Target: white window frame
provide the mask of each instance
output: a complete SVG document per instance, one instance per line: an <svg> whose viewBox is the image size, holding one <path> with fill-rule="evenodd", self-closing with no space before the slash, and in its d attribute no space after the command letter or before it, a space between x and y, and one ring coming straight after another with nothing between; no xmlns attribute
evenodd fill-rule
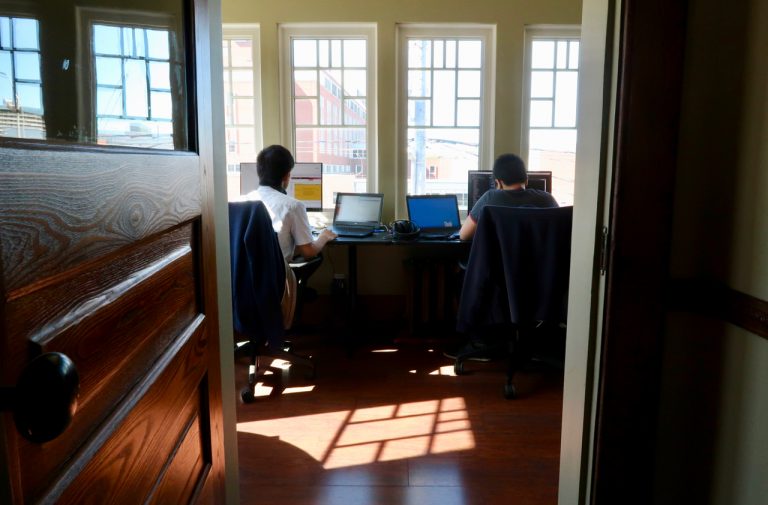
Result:
<svg viewBox="0 0 768 505"><path fill-rule="evenodd" d="M256 154L263 148L262 105L260 42L260 25L256 24L236 24L226 23L222 25L222 40L243 39L250 39L252 43L253 83L254 111L254 150ZM227 171L228 174L232 172Z"/></svg>
<svg viewBox="0 0 768 505"><path fill-rule="evenodd" d="M478 161L478 169L489 166L493 158L493 147L495 136L495 116L496 46L496 25L468 23L464 24L449 23L429 24L397 24L397 114L396 118L397 130L397 173L395 203L395 212L398 217L406 215L406 201L408 170L407 138L408 102L407 82L408 70L408 38L480 38L483 42L484 53L483 57L481 93L482 106L481 110Z"/></svg>
<svg viewBox="0 0 768 505"><path fill-rule="evenodd" d="M378 191L377 136L377 117L376 113L377 91L376 25L372 23L288 23L279 25L279 60L281 120L281 142L295 153L295 141L294 106L292 98L292 65L291 40L298 38L331 38L340 39L349 38L366 39L366 61L367 69L366 92L366 141L368 168L366 176L366 187L368 192ZM331 141L326 138L326 146ZM332 204L326 202L326 208Z"/></svg>
<svg viewBox="0 0 768 505"><path fill-rule="evenodd" d="M520 145L521 149L520 156L528 167L530 128L531 84L531 74L532 42L536 40L548 40L581 39L581 27L577 25L531 25L526 27L525 32L523 79L522 116L522 121ZM578 110L577 113L577 122L574 128L578 133ZM579 60L579 68L583 62Z"/></svg>

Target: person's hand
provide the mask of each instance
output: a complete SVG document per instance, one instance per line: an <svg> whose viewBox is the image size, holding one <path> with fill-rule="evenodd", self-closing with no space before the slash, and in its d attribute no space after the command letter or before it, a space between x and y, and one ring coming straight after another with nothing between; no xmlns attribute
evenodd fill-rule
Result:
<svg viewBox="0 0 768 505"><path fill-rule="evenodd" d="M335 233L330 229L326 228L326 229L322 230L319 237L322 238L327 241L330 241L336 238L337 238L337 234Z"/></svg>

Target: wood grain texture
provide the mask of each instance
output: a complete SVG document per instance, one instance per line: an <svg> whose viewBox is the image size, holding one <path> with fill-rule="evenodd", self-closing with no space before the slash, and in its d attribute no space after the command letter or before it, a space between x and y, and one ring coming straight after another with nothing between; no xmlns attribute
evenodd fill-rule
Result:
<svg viewBox="0 0 768 505"><path fill-rule="evenodd" d="M147 503L158 505L188 503L197 485L203 478L202 473L208 466L201 446L202 438L200 419L196 416L192 421L169 463L157 488L152 494Z"/></svg>
<svg viewBox="0 0 768 505"><path fill-rule="evenodd" d="M0 225L3 229L0 251L7 297L13 298L55 280L87 262L114 252L121 247L196 217L201 211L200 182L197 157L183 154L167 155L134 154L122 156L117 164L112 153L85 152L74 155L50 150L36 152L33 158L23 150L5 150L0 162Z"/></svg>
<svg viewBox="0 0 768 505"><path fill-rule="evenodd" d="M163 469L169 468L174 456L196 458L211 451L197 444L198 451L178 452L195 417L207 418L207 413L201 411L201 386L204 382L207 359L208 336L205 319L201 316L181 335L161 358L148 376L131 392L130 399L106 425L106 438L95 436L91 445L80 452L63 473L63 477L41 496L42 500L65 504L93 504L124 503L128 496L131 502L143 502L157 486L163 475ZM148 480L148 475L159 476ZM205 473L201 469L198 478Z"/></svg>

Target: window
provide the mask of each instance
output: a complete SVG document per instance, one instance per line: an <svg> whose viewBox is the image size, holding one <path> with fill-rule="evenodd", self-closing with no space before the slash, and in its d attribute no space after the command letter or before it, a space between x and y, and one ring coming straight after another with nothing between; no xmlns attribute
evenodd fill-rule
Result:
<svg viewBox="0 0 768 505"><path fill-rule="evenodd" d="M288 128L283 135L298 162L320 162L324 163L323 200L326 207L333 206L333 194L340 192L362 192L375 190L374 174L375 119L371 105L375 103L375 31L371 25L284 25L280 27L282 47L281 56L281 69L285 84L282 90L284 124Z"/></svg>
<svg viewBox="0 0 768 505"><path fill-rule="evenodd" d="M567 28L558 30L529 28L526 32L526 92L522 146L527 159L528 169L532 171L552 171L552 193L561 205L572 205L575 175L575 158L577 131L577 100L579 53L579 29Z"/></svg>
<svg viewBox="0 0 768 505"><path fill-rule="evenodd" d="M399 104L402 117L400 139L401 163L405 163L406 171L405 192L412 194L466 194L468 172L488 165L493 137L492 126L495 28L491 27L432 26L426 27L404 25L399 27L399 46L401 66L399 70L400 97L405 97Z"/></svg>
<svg viewBox="0 0 768 505"><path fill-rule="evenodd" d="M224 25L222 42L225 126L225 133L227 145L226 163L227 167L228 195L231 200L240 194L240 162L255 162L258 153L262 146L260 95L259 30L257 26Z"/></svg>
<svg viewBox="0 0 768 505"><path fill-rule="evenodd" d="M0 17L0 136L22 138L37 138L42 139L46 138L43 116L43 107L41 73L41 58L39 40L39 25L37 19L18 17Z"/></svg>

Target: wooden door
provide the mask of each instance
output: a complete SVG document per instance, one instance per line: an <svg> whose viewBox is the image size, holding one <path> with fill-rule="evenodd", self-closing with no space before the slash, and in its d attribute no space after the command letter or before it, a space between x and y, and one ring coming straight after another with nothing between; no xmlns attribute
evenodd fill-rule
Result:
<svg viewBox="0 0 768 505"><path fill-rule="evenodd" d="M0 469L0 503L223 503L223 445L212 217L212 177L209 39L205 0L140 0L40 1L0 3L0 49L15 58L14 95L0 109L0 272L0 386L12 388L35 357L52 351L68 356L80 376L76 411L64 433L48 441L31 441L20 433L11 410L2 413L0 447L4 464ZM130 87L144 67L146 86ZM55 402L47 389L35 397L41 402ZM17 399L3 407L13 409L27 392L16 390ZM38 104L33 92L37 84L42 101Z"/></svg>

